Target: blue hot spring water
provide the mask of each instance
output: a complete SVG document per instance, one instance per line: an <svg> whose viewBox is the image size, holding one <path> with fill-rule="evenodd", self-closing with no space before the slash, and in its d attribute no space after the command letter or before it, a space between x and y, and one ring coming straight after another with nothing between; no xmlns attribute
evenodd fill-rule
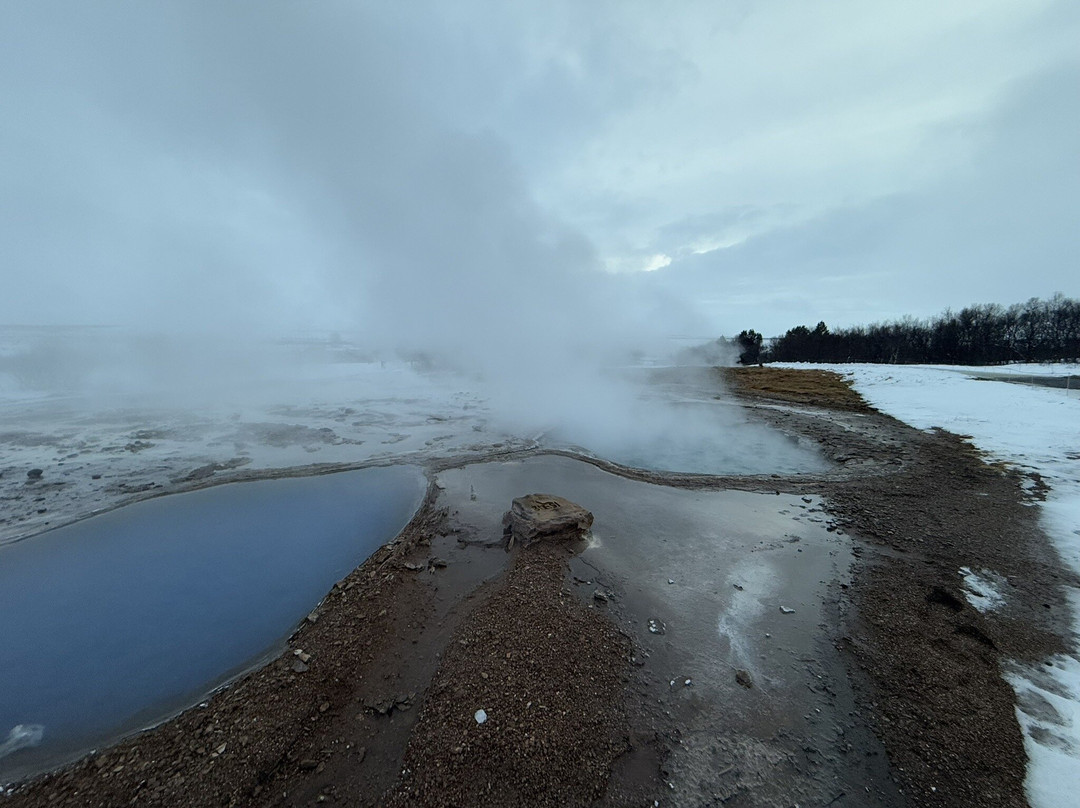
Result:
<svg viewBox="0 0 1080 808"><path fill-rule="evenodd" d="M0 783L9 782L73 758L124 733L148 726L195 702L223 682L280 650L289 633L333 585L405 526L422 501L426 483L417 467L395 466L316 476L230 484L132 504L0 549Z"/></svg>

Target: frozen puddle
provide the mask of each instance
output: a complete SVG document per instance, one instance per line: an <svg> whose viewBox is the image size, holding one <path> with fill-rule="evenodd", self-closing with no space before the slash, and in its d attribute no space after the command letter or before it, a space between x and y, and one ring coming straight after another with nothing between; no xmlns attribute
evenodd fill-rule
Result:
<svg viewBox="0 0 1080 808"><path fill-rule="evenodd" d="M0 548L0 666L4 684L0 691L0 784L66 761L128 732L147 727L192 704L220 684L276 652L291 631L333 585L405 526L419 505L427 484L416 467L393 466L318 476L232 484L140 502Z"/></svg>

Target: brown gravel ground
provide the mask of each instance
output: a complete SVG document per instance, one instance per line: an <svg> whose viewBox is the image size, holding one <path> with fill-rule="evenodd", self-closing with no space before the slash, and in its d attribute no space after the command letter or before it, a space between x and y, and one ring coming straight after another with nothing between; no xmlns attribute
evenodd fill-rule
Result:
<svg viewBox="0 0 1080 808"><path fill-rule="evenodd" d="M626 747L625 709L636 710L626 683L628 643L596 610L586 610L564 591L565 547L518 555L503 578L504 553L455 544L431 487L426 505L401 536L334 588L317 614L290 639L290 648L312 655L301 673L293 669L299 658L290 652L174 720L17 789L4 806L300 806L325 802L349 805L588 805L594 796L649 792L648 781L661 785L659 773L626 772L613 762ZM961 439L946 433L916 431L886 416L854 406L833 380L806 399L807 379L787 376L798 389L786 395L782 378L758 377L739 393L760 419L816 442L840 470L820 477L692 480L671 476L670 484L823 494L838 528L854 533L857 564L845 604L847 616L835 629L856 689L858 712L877 730L910 806L1023 806L1024 755L1011 692L1000 676L1005 659L1032 661L1063 648L1055 630L1067 614L1060 584L1066 574L1046 541L1016 473L986 462ZM985 617L968 605L959 589L959 566L994 569L1010 582L1005 611ZM405 565L450 552L451 567L417 571ZM673 737L675 728L657 726L653 738ZM482 727L472 717L480 706L491 716ZM798 399L799 411L775 406ZM856 794L836 804L859 805ZM748 794L739 805L760 805Z"/></svg>
<svg viewBox="0 0 1080 808"><path fill-rule="evenodd" d="M429 689L418 724L409 743L398 787L386 804L390 806L590 806L603 792L614 760L627 749L624 695L630 652L629 642L597 611L588 609L565 586L567 547L540 543L515 551L514 563L498 589L470 616L456 634ZM488 720L478 725L473 713L483 707Z"/></svg>
<svg viewBox="0 0 1080 808"><path fill-rule="evenodd" d="M915 804L950 806L1024 806L1025 751L1014 711L1014 694L1001 676L1007 659L1033 661L1064 649L1054 627L1067 627L1067 608L1057 587L1062 568L1037 523L1037 510L1024 506L1019 476L983 462L970 446L951 434L939 432L919 437L916 461L894 478L836 485L830 493L831 509L844 525L869 543L855 578L855 617L843 641L867 684L862 706L884 740L898 780L905 784ZM968 604L960 588L959 567L994 570L1009 580L1008 605L1001 614L983 615Z"/></svg>

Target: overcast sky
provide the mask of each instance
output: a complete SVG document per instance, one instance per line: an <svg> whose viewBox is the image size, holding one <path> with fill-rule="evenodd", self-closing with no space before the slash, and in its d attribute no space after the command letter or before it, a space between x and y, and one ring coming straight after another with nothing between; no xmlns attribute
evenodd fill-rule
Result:
<svg viewBox="0 0 1080 808"><path fill-rule="evenodd" d="M558 310L553 327L569 330L592 316L622 333L641 329L711 336L751 327L772 335L798 323L856 324L982 302L1010 303L1059 291L1080 297L1080 4L1072 0L911 0L907 2L740 0L700 2L384 3L272 0L256 3L5 0L0 12L0 323L91 323L173 327L330 328L405 333L430 342L464 328L462 340L512 332L521 318Z"/></svg>

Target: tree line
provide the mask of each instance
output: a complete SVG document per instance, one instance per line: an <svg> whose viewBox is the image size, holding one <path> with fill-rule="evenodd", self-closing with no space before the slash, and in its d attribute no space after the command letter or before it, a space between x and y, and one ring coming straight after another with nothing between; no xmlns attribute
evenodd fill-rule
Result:
<svg viewBox="0 0 1080 808"><path fill-rule="evenodd" d="M802 325L790 329L782 336L767 341L755 330L742 331L735 339L742 365L776 361L845 363L850 362L902 364L910 363L984 365L1024 362L1080 361L1080 302L1058 294L1047 300L1035 298L1006 307L996 304L973 305L956 312L949 310L938 316L924 320L908 317L896 321L832 330L822 321L812 329Z"/></svg>

